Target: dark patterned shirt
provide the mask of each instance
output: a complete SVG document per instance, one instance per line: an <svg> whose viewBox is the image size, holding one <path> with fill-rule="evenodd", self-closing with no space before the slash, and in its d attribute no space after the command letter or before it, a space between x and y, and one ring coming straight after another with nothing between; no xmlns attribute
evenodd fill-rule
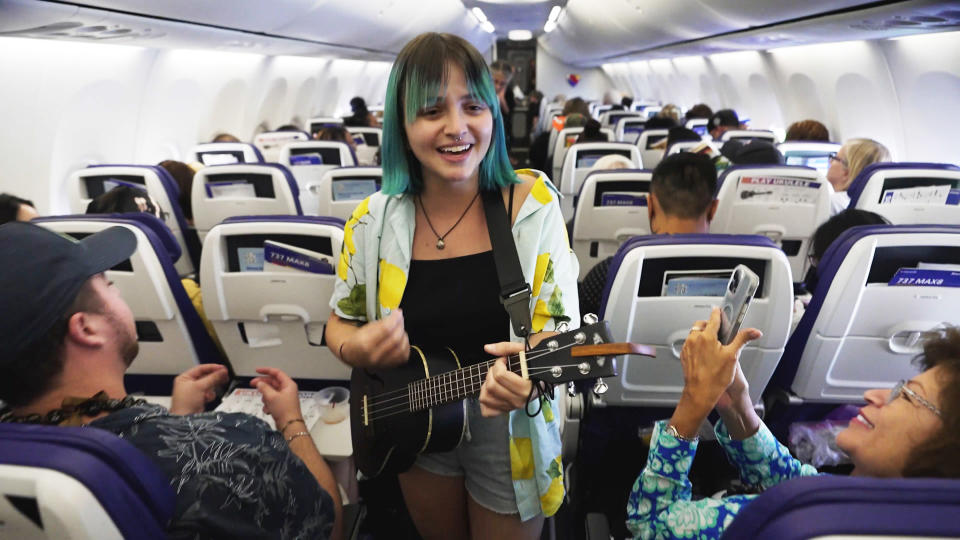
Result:
<svg viewBox="0 0 960 540"><path fill-rule="evenodd" d="M157 405L142 405L121 410L91 422L91 426L112 432L131 443L156 462L169 478L177 497L175 512L166 532L174 539L227 538L316 539L330 536L335 517L332 499L321 487L305 465L289 448L282 435L257 418L245 414L214 412L178 416Z"/></svg>

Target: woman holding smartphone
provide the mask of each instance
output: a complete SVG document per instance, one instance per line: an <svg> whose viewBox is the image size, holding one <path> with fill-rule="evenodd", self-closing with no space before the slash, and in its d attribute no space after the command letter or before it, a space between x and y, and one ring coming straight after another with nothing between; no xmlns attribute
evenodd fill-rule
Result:
<svg viewBox="0 0 960 540"><path fill-rule="evenodd" d="M341 360L357 367L384 368L407 363L411 343L425 348L451 347L466 364L523 350L512 334L508 317L500 301L496 269L480 193L485 190L502 194L524 278L531 287L532 346L565 321L577 322L576 259L569 247L555 189L545 177L511 169L504 142L503 120L490 72L478 50L454 35L429 33L417 37L402 49L391 71L384 113L383 189L360 204L346 224L332 314L326 330L327 344ZM545 396L526 413L531 383L508 371L502 357L486 376L479 398L467 400L467 436L455 451L420 456L412 468L398 477L405 501L420 534L426 538L538 538L544 518L556 512L563 495L559 434L551 400Z"/></svg>

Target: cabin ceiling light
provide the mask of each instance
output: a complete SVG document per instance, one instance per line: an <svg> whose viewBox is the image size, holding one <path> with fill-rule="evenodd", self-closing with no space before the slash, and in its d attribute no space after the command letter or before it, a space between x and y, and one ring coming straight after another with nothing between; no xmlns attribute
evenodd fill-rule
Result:
<svg viewBox="0 0 960 540"><path fill-rule="evenodd" d="M529 40L533 38L533 33L529 30L517 29L519 30L510 30L508 33L508 39L516 41L524 41Z"/></svg>
<svg viewBox="0 0 960 540"><path fill-rule="evenodd" d="M488 22L488 18L482 10L482 9L478 7L474 7L470 10L474 16L478 21L481 24Z"/></svg>
<svg viewBox="0 0 960 540"><path fill-rule="evenodd" d="M548 18L543 28L545 33L549 33L557 27L557 22L560 16L562 9L559 5L555 5L551 10L548 16Z"/></svg>

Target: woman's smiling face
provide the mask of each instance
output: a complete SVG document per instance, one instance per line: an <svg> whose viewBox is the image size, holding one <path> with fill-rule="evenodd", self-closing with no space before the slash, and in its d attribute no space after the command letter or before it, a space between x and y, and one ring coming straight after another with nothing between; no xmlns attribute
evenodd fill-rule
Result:
<svg viewBox="0 0 960 540"><path fill-rule="evenodd" d="M421 108L413 119L406 118L405 130L410 149L422 166L424 187L437 182L452 182L477 181L480 165L490 146L493 126L492 113L484 102L471 94L462 68L451 64L446 67L446 79L441 87L443 92L436 101Z"/></svg>

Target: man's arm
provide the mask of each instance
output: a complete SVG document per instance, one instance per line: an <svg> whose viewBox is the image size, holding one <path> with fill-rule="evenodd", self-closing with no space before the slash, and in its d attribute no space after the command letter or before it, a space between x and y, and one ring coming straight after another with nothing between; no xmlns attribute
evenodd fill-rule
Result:
<svg viewBox="0 0 960 540"><path fill-rule="evenodd" d="M251 381L251 385L261 393L265 411L273 417L277 427L288 442L290 450L300 458L316 479L319 484L332 498L334 505L335 521L331 538L339 539L342 535L342 504L338 485L328 465L317 449L302 418L297 385L287 374L275 368L258 368L257 372L262 375Z"/></svg>

